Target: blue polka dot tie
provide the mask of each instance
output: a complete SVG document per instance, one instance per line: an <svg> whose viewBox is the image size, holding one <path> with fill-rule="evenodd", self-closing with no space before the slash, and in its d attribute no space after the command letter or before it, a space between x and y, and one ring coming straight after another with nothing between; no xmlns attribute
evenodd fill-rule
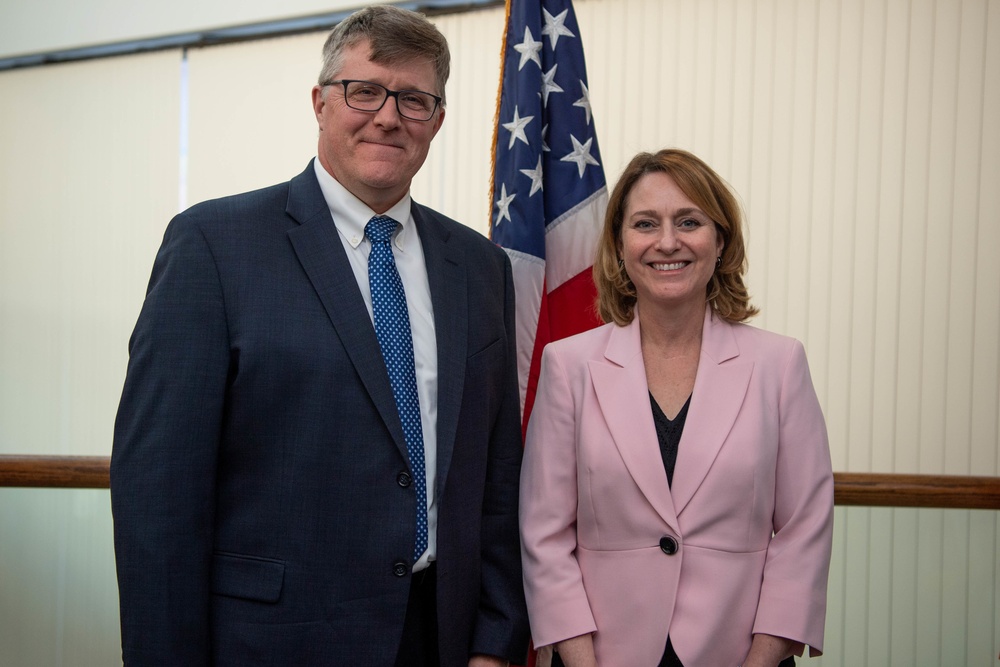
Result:
<svg viewBox="0 0 1000 667"><path fill-rule="evenodd" d="M392 234L399 223L389 217L375 216L366 224L365 233L371 242L368 266L375 330L384 359L404 433L417 498L416 525L416 540L413 558L415 562L423 553L428 545L426 484L422 425L416 383L413 344L404 290L394 259L390 243Z"/></svg>

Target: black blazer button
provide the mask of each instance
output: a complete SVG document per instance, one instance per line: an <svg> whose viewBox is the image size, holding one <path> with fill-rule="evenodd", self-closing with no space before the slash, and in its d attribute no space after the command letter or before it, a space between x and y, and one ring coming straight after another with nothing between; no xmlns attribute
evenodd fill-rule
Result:
<svg viewBox="0 0 1000 667"><path fill-rule="evenodd" d="M659 544L660 547L663 552L668 555L673 555L677 553L678 549L678 544L675 538L671 536L666 536L660 539Z"/></svg>
<svg viewBox="0 0 1000 667"><path fill-rule="evenodd" d="M408 569L405 563L401 562L396 562L393 566L393 574L397 577L403 577L407 575Z"/></svg>
<svg viewBox="0 0 1000 667"><path fill-rule="evenodd" d="M408 472L404 471L398 474L396 480L399 486L406 488L410 486L412 482L412 477Z"/></svg>

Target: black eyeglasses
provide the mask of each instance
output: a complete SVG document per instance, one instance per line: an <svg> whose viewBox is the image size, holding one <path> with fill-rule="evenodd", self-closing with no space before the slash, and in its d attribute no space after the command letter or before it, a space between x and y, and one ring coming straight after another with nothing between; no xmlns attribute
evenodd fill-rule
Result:
<svg viewBox="0 0 1000 667"><path fill-rule="evenodd" d="M358 80L335 80L322 83L323 87L338 84L343 85L345 102L352 109L373 113L379 111L390 96L395 98L398 112L404 118L417 121L429 121L441 102L442 98L426 92L415 90L405 90L395 91L373 82Z"/></svg>

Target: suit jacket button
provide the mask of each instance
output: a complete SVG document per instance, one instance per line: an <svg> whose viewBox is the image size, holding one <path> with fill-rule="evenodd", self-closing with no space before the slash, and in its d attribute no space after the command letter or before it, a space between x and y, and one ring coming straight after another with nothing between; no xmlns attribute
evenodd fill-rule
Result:
<svg viewBox="0 0 1000 667"><path fill-rule="evenodd" d="M399 486L406 488L410 486L412 482L412 477L408 472L404 471L398 474L396 480Z"/></svg>
<svg viewBox="0 0 1000 667"><path fill-rule="evenodd" d="M396 562L393 566L393 574L397 577L403 577L407 575L408 569L405 563L401 562Z"/></svg>
<svg viewBox="0 0 1000 667"><path fill-rule="evenodd" d="M671 536L666 536L660 539L659 544L660 547L663 552L668 555L673 555L677 553L678 549L678 544L675 538Z"/></svg>

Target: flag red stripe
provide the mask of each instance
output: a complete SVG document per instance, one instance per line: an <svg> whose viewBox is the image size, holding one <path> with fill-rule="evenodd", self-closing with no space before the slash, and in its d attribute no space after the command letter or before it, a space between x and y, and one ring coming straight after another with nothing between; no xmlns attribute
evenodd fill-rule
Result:
<svg viewBox="0 0 1000 667"><path fill-rule="evenodd" d="M602 324L596 309L597 292L592 277L592 270L589 266L548 294L548 304L552 312L559 313L559 317L550 321L551 340L557 340L593 328Z"/></svg>
<svg viewBox="0 0 1000 667"><path fill-rule="evenodd" d="M596 288L593 282L591 268L590 267L565 282L550 293L543 289L538 322L527 383L527 390L522 421L522 432L525 433L536 393L542 350L547 343L593 328L602 324L596 309ZM558 317L550 317L550 313L557 313Z"/></svg>

